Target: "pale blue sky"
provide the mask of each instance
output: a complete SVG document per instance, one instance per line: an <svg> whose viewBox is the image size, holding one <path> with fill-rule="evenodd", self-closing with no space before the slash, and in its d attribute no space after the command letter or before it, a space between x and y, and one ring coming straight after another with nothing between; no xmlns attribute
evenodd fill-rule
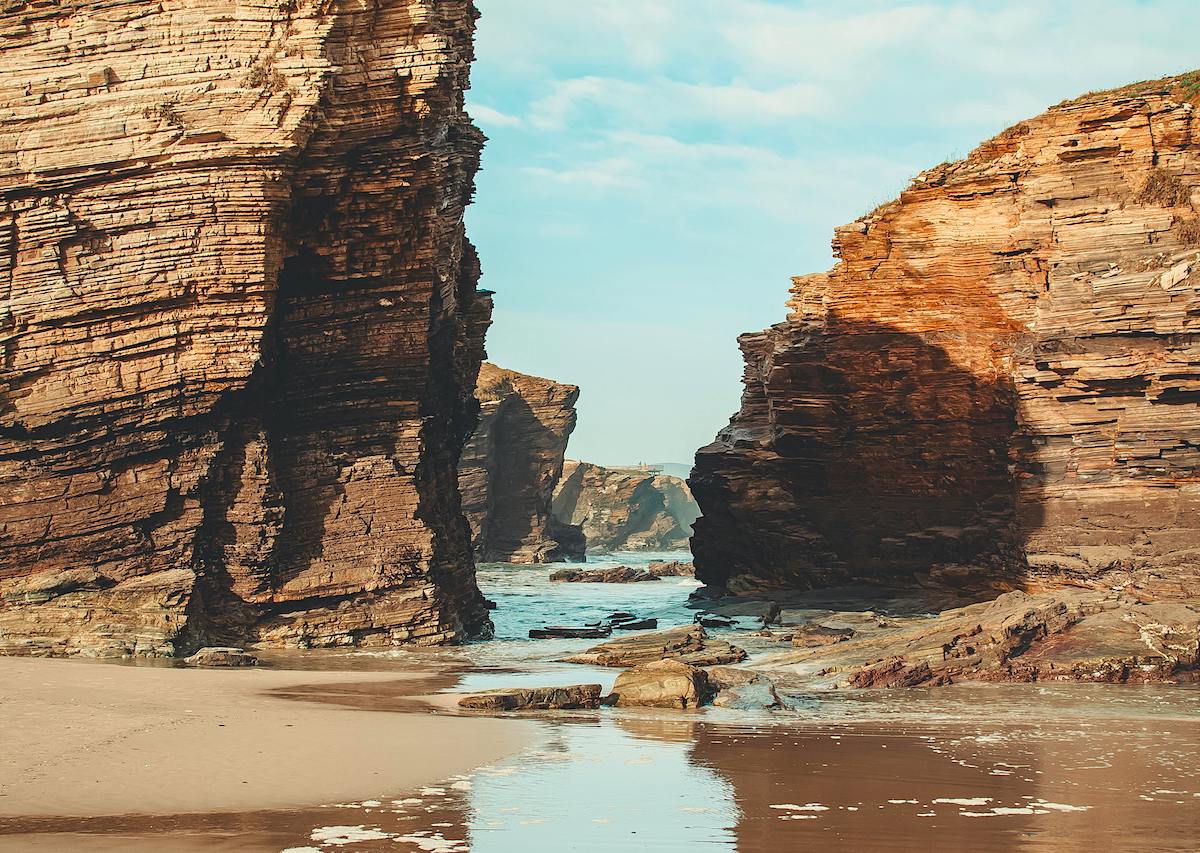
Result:
<svg viewBox="0 0 1200 853"><path fill-rule="evenodd" d="M1196 68L1200 7L1196 0L1090 0L1086 2L815 2L754 0L476 0L481 12L469 110L489 138L467 227L483 258L483 287L497 291L495 322L487 338L490 359L506 367L580 385L579 422L568 455L601 463L689 461L737 409L742 365L735 337L783 320L789 276L828 268L832 229L897 194L912 176L931 165L960 156L1007 126L1075 94Z"/></svg>

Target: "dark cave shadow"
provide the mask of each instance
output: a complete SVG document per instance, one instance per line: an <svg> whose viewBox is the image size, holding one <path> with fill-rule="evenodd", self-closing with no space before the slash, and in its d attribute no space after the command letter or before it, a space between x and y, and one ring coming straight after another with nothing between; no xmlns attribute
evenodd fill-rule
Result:
<svg viewBox="0 0 1200 853"><path fill-rule="evenodd" d="M761 383L751 383L743 399L743 412L760 424L770 410L771 431L728 428L719 442L699 451L690 483L704 514L697 522L693 542L700 579L720 585L733 575L748 574L779 585L822 587L844 582L846 578L905 579L939 564L984 564L997 574L1012 570L1022 561L1023 532L1041 525L1041 501L1029 500L1031 485L1025 484L1025 500L1018 501L1019 482L1031 476L1013 463L1012 449L1027 438L1018 429L1016 389L994 332L912 334L887 325L831 316L822 331L778 325L766 336L744 336L742 346ZM940 343L965 343L995 375L980 375L958 363ZM962 335L979 334L978 342L962 342ZM740 441L743 451L727 452Z"/></svg>

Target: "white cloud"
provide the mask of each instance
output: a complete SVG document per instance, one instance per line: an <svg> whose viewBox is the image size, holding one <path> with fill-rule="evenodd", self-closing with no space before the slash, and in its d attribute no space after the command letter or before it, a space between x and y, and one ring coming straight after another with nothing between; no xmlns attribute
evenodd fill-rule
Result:
<svg viewBox="0 0 1200 853"><path fill-rule="evenodd" d="M636 83L608 77L589 76L553 82L550 92L532 105L530 121L533 126L547 130L563 129L585 114L589 122L628 127L667 127L679 123L702 124L758 123L817 114L830 107L833 101L821 87L799 83L768 89L758 89L738 82L722 85L698 84L662 78Z"/></svg>
<svg viewBox="0 0 1200 853"><path fill-rule="evenodd" d="M521 127L524 123L520 117L507 114L499 110L478 103L468 102L467 109L470 115L480 124L484 126L503 127Z"/></svg>

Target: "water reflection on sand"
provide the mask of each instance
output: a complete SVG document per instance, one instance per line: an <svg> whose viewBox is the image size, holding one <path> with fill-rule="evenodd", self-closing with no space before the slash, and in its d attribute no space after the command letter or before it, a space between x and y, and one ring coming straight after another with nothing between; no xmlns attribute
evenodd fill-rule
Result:
<svg viewBox="0 0 1200 853"><path fill-rule="evenodd" d="M1195 687L1084 685L986 685L943 688L792 695L795 713L738 712L714 708L688 713L625 709L543 715L537 744L519 755L417 791L381 791L372 799L283 812L82 819L18 819L0 823L0 850L341 851L693 851L890 850L1053 851L1086 849L1196 851L1200 832L1200 694ZM554 658L587 643L533 644L522 638L529 625L559 617L580 620L634 596L634 609L652 611L667 623L690 620L685 587L640 583L635 591L599 587L544 588L545 570L491 568L481 573L488 593L500 601L497 642L443 653L376 653L304 659L304 666L410 668L415 661L440 664L425 686L477 689L519 683L611 682L614 672L554 663ZM385 686L287 695L374 710L413 710L410 689Z"/></svg>

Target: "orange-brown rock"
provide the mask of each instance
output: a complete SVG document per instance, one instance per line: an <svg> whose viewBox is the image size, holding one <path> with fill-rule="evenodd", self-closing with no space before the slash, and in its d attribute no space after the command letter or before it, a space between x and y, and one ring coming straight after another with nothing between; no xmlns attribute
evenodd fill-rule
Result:
<svg viewBox="0 0 1200 853"><path fill-rule="evenodd" d="M454 476L459 452L475 421L472 394L491 303L476 295L477 262L462 227L482 139L463 110L476 12L469 0L278 2L99 0L83 4L11 3L0 14L0 289L4 298L0 376L0 652L35 654L171 655L208 645L280 644L310 646L449 642L487 628Z"/></svg>
<svg viewBox="0 0 1200 853"><path fill-rule="evenodd" d="M835 232L837 264L830 272L795 278L786 322L740 339L746 362L743 407L714 443L699 451L691 483L703 511L693 542L698 578L737 590L757 586L823 586L854 576L905 580L940 564L942 577L981 575L1003 586L1051 587L1066 584L1123 589L1147 597L1194 597L1200 585L1200 152L1197 148L1196 74L1087 95L1008 129L963 160L924 171L900 197Z"/></svg>
<svg viewBox="0 0 1200 853"><path fill-rule="evenodd" d="M947 609L934 618L925 613L857 622L859 629L835 644L811 644L756 662L770 670L798 672L809 688L820 684L867 688L931 686L967 681L1170 682L1195 679L1200 662L1200 608L1181 602L1143 603L1121 592L1070 588L1033 594L1015 590L988 601Z"/></svg>
<svg viewBox="0 0 1200 853"><path fill-rule="evenodd" d="M542 563L584 557L584 537L579 527L559 522L551 512L552 494L562 474L567 443L576 422L575 404L579 388L483 363L475 393L481 404L480 423L460 458L459 482L464 512L470 525L475 553L480 562Z"/></svg>
<svg viewBox="0 0 1200 853"><path fill-rule="evenodd" d="M653 468L606 468L595 464L568 460L553 495L553 513L562 523L580 526L584 533L588 552L603 553L622 550L659 551L686 549L692 523L700 513L686 483L679 478L664 474Z"/></svg>

